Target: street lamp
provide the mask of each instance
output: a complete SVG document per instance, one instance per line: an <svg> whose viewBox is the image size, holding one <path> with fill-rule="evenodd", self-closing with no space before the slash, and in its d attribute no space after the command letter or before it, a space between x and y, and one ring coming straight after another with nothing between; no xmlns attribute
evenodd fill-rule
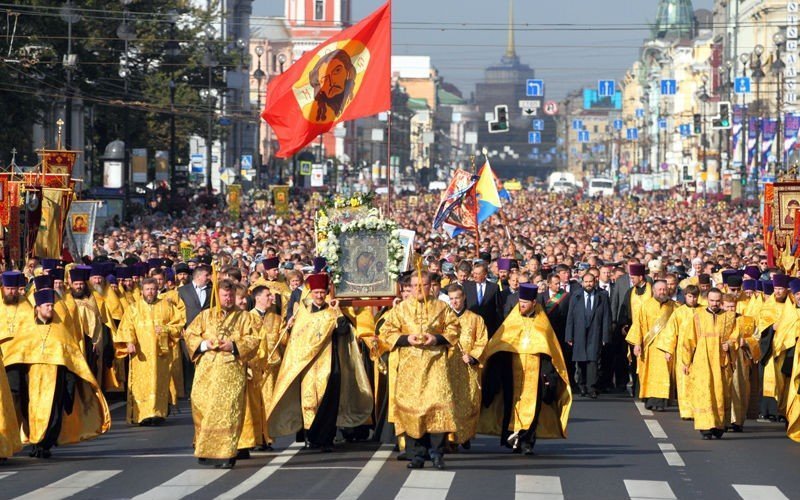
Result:
<svg viewBox="0 0 800 500"><path fill-rule="evenodd" d="M213 111L215 107L215 99L217 95L217 90L212 87L212 70L217 66L218 62L212 51L211 42L215 33L213 26L209 25L205 28L206 40L206 50L203 63L208 68L207 79L207 89L200 89L200 96L207 102L207 128L206 151L206 168L207 172L206 185L207 193L210 197L213 192L212 177L212 155L213 133Z"/></svg>
<svg viewBox="0 0 800 500"><path fill-rule="evenodd" d="M775 172L778 174L782 171L784 148L784 143L782 125L782 102L783 98L782 94L783 78L783 74L786 67L785 63L781 60L781 51L786 41L786 36L782 31L778 31L773 36L773 41L775 45L775 58L772 64L771 69L772 74L776 77L777 90L776 99L777 123L776 137L778 142L777 149Z"/></svg>
<svg viewBox="0 0 800 500"><path fill-rule="evenodd" d="M756 83L756 99L754 108L758 122L756 126L756 149L754 173L755 178L760 174L761 152L761 130L763 117L761 116L760 87L760 81L764 78L765 74L762 68L761 56L763 55L764 49L763 45L757 44L754 49L750 64L751 73L752 77Z"/></svg>
<svg viewBox="0 0 800 500"><path fill-rule="evenodd" d="M255 47L255 51L257 58L257 67L252 76L257 80L257 96L256 119L256 133L254 161L256 169L256 187L261 187L262 164L261 147L261 120L260 116L261 110L261 88L262 80L267 76L261 67L261 59L264 53L264 47L259 45Z"/></svg>
<svg viewBox="0 0 800 500"><path fill-rule="evenodd" d="M748 177L747 166L747 145L749 141L750 130L748 112L746 98L748 93L742 92L741 145L741 177L744 184L744 190L747 194ZM738 57L742 65L742 77L745 78L747 77L746 71L751 59L751 53L743 53Z"/></svg>
<svg viewBox="0 0 800 500"><path fill-rule="evenodd" d="M176 158L176 129L175 100L176 84L174 78L174 72L176 60L180 53L180 47L175 37L175 30L178 19L178 14L174 9L167 12L167 21L170 25L170 38L165 45L165 54L168 59L170 79L169 83L170 95L170 125L169 180L171 189L175 194Z"/></svg>
<svg viewBox="0 0 800 500"><path fill-rule="evenodd" d="M703 155L703 173L707 176L703 181L703 189L704 197L707 193L707 177L708 173L707 150L707 143L708 143L706 134L707 130L706 121L706 104L710 98L707 89L708 75L704 74L700 77L702 82L701 90L698 97L702 103L701 139L701 143Z"/></svg>

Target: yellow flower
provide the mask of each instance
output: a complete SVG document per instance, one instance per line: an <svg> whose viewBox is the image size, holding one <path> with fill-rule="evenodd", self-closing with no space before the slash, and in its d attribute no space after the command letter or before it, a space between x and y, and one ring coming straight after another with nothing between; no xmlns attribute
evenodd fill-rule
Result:
<svg viewBox="0 0 800 500"><path fill-rule="evenodd" d="M350 203L351 207L355 207L354 208L359 206L359 200L355 198L351 198Z"/></svg>

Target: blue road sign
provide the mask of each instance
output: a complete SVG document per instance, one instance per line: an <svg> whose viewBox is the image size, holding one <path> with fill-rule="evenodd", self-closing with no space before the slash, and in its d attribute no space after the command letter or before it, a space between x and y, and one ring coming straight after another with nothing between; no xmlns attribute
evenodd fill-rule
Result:
<svg viewBox="0 0 800 500"><path fill-rule="evenodd" d="M590 135L588 131L579 131L578 134L578 141L584 143L586 143L590 141Z"/></svg>
<svg viewBox="0 0 800 500"><path fill-rule="evenodd" d="M528 133L528 140L529 144L540 144L541 142L541 133L537 131L533 131Z"/></svg>
<svg viewBox="0 0 800 500"><path fill-rule="evenodd" d="M679 127L680 135L684 137L688 137L691 136L692 128L691 124L680 124Z"/></svg>
<svg viewBox="0 0 800 500"><path fill-rule="evenodd" d="M532 129L535 131L543 131L544 129L544 120L542 119L534 119L532 122Z"/></svg>
<svg viewBox="0 0 800 500"><path fill-rule="evenodd" d="M644 108L637 108L635 112L635 116L638 118L642 118L645 116L645 112Z"/></svg>
<svg viewBox="0 0 800 500"><path fill-rule="evenodd" d="M572 122L572 129L577 131L583 129L583 124L582 120L576 119L575 118Z"/></svg>
<svg viewBox="0 0 800 500"><path fill-rule="evenodd" d="M734 87L735 93L740 94L747 94L751 93L751 81L749 77L735 77Z"/></svg>
<svg viewBox="0 0 800 500"><path fill-rule="evenodd" d="M613 97L615 93L615 80L598 80L598 93L599 97Z"/></svg>
<svg viewBox="0 0 800 500"><path fill-rule="evenodd" d="M628 140L638 140L638 128L628 128L626 132L626 136Z"/></svg>
<svg viewBox="0 0 800 500"><path fill-rule="evenodd" d="M622 130L624 123L623 125L623 120L619 119L617 119L613 121L613 126L615 130Z"/></svg>
<svg viewBox="0 0 800 500"><path fill-rule="evenodd" d="M667 122L666 118L660 118L658 122L659 129L666 129L667 127Z"/></svg>
<svg viewBox="0 0 800 500"><path fill-rule="evenodd" d="M526 83L526 96L531 97L544 97L544 84L543 80L537 79L528 79Z"/></svg>
<svg viewBox="0 0 800 500"><path fill-rule="evenodd" d="M675 95L677 91L677 81L674 79L665 79L661 81L661 95Z"/></svg>
<svg viewBox="0 0 800 500"><path fill-rule="evenodd" d="M539 154L539 148L537 147L533 147L532 150L532 155L538 156Z"/></svg>
<svg viewBox="0 0 800 500"><path fill-rule="evenodd" d="M240 162L240 168L244 170L248 170L252 169L253 159L252 155L241 155Z"/></svg>

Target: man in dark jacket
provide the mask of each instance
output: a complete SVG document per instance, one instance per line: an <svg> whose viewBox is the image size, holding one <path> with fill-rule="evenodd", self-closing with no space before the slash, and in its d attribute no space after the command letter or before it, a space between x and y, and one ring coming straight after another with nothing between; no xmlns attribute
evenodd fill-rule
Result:
<svg viewBox="0 0 800 500"><path fill-rule="evenodd" d="M598 378L597 366L602 346L606 345L610 341L611 327L611 317L610 300L606 292L595 288L596 283L594 275L587 273L582 278L583 291L574 290L570 295L570 301L565 330L566 343L572 347L572 360L575 364L575 373L576 381L580 388L582 397L589 393L592 399L597 398L598 392L597 386Z"/></svg>
<svg viewBox="0 0 800 500"><path fill-rule="evenodd" d="M200 265L193 270L192 279L189 283L178 288L178 294L180 298L186 321L184 328L187 328L201 311L210 307L212 291L211 278L211 267L204 265ZM180 343L183 352L182 361L182 365L184 376L184 386L185 394L191 394L194 372L194 364L190 358L183 338L181 338Z"/></svg>

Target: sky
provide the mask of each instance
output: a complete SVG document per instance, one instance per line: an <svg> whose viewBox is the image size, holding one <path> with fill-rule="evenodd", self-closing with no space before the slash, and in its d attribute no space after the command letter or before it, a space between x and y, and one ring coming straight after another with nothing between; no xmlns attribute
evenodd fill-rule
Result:
<svg viewBox="0 0 800 500"><path fill-rule="evenodd" d="M537 78L544 78L547 98L561 99L570 91L585 87L595 87L598 79L621 80L626 70L636 59L643 41L649 36L648 25L656 19L658 0L515 0L515 28L516 49L521 62L534 68ZM429 55L444 80L456 85L466 98L473 92L475 83L483 79L483 71L487 66L498 63L505 51L507 36L508 0L393 0L393 55ZM253 16L284 16L284 0L254 0ZM385 0L352 0L354 22L364 17L383 4ZM694 9L712 9L713 0L693 0Z"/></svg>

